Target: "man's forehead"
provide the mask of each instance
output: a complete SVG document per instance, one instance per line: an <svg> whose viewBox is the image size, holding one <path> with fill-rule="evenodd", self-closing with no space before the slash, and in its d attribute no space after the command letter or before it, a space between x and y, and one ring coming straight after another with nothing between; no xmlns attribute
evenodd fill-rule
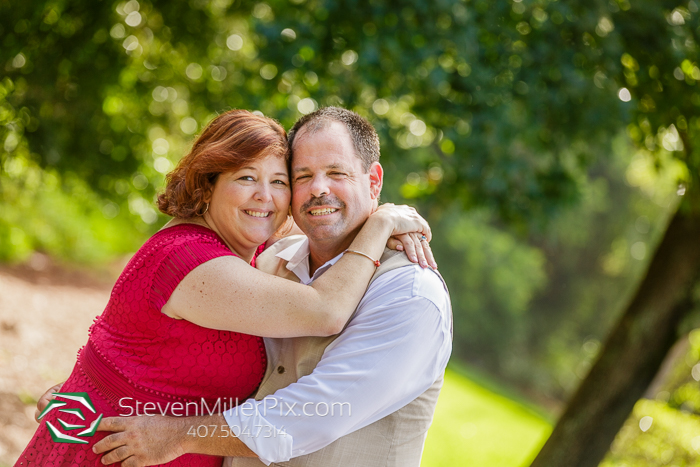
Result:
<svg viewBox="0 0 700 467"><path fill-rule="evenodd" d="M302 127L294 140L291 160L292 170L296 171L311 164L316 166L319 162L328 168L348 168L354 166L357 162L361 163L361 159L357 154L349 132L342 122L333 121L321 127L316 127L308 131L306 126Z"/></svg>
<svg viewBox="0 0 700 467"><path fill-rule="evenodd" d="M298 130L293 143L292 150L303 144L310 139L321 139L325 138L335 140L344 140L352 144L351 136L347 127L344 123L333 120L322 120L309 122Z"/></svg>

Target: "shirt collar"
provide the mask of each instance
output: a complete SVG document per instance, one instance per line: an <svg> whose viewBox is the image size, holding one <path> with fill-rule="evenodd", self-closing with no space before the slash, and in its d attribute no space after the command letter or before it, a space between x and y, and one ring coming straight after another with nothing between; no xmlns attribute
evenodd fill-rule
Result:
<svg viewBox="0 0 700 467"><path fill-rule="evenodd" d="M303 284L309 284L319 277L342 257L344 253L341 253L327 262L316 270L312 277L310 274L310 264L309 259L310 253L308 237L290 246L275 255L287 262L286 268L297 276Z"/></svg>

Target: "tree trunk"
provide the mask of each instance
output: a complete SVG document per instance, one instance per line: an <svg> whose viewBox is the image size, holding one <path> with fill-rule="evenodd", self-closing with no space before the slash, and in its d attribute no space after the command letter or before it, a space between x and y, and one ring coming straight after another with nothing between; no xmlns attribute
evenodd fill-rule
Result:
<svg viewBox="0 0 700 467"><path fill-rule="evenodd" d="M641 283L634 297L604 345L599 357L569 403L550 437L534 461L531 467L595 467L601 462L620 428L653 379L669 350L677 340L677 328L681 319L693 306L692 290L700 271L700 213L689 208L690 201L687 194L685 201L672 219Z"/></svg>

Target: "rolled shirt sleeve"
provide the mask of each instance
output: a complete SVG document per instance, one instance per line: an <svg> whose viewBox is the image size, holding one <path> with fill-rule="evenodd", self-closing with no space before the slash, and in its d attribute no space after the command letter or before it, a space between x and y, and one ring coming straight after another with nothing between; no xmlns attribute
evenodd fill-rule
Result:
<svg viewBox="0 0 700 467"><path fill-rule="evenodd" d="M249 400L223 414L233 431L264 463L281 462L322 449L339 438L377 421L403 407L425 392L444 373L451 351L451 311L447 292L442 281L433 271L414 266L407 266L384 274L372 283L347 328L327 348L320 362L311 374L259 401Z"/></svg>

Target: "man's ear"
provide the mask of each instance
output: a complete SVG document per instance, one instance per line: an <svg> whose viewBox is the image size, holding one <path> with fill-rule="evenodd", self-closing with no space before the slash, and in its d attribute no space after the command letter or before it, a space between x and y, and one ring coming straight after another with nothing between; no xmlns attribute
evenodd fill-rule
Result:
<svg viewBox="0 0 700 467"><path fill-rule="evenodd" d="M373 162L369 168L370 182L370 194L372 199L379 199L383 183L383 168L379 162Z"/></svg>

